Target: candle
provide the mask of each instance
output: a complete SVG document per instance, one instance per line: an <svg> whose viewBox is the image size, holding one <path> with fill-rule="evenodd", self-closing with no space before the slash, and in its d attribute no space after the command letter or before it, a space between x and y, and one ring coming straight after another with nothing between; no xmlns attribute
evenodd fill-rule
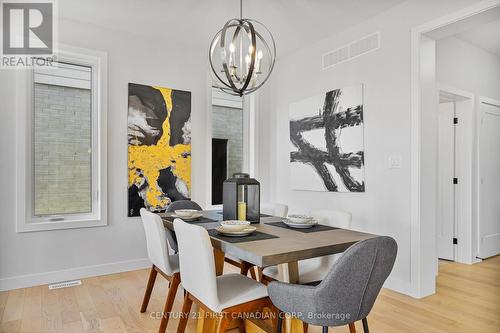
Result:
<svg viewBox="0 0 500 333"><path fill-rule="evenodd" d="M246 203L244 201L240 201L239 203L238 201L238 220L246 221Z"/></svg>

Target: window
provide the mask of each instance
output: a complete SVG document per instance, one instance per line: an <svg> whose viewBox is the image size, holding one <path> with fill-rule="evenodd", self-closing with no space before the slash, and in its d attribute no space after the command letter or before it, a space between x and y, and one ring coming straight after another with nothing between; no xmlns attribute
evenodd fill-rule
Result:
<svg viewBox="0 0 500 333"><path fill-rule="evenodd" d="M243 172L244 168L244 121L243 102L241 97L234 96L226 94L217 89L212 89L212 164L211 205L222 205L222 186L224 181L235 173Z"/></svg>
<svg viewBox="0 0 500 333"><path fill-rule="evenodd" d="M18 231L32 231L97 226L106 225L106 117L106 55L97 51L66 49L59 54L58 61L50 67L37 67L19 81L24 85L18 89L19 123L24 124L19 133L20 148L18 160L18 224Z"/></svg>

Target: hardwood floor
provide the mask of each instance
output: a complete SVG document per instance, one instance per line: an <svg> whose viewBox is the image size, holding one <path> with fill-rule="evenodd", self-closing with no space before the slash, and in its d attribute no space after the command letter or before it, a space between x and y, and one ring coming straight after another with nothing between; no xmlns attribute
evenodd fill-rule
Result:
<svg viewBox="0 0 500 333"><path fill-rule="evenodd" d="M53 290L49 290L44 286L0 292L0 332L12 333L19 332L47 333L108 332L157 332L160 320L152 317L155 311L162 311L168 291L167 281L158 278L146 313L140 314L141 302L148 278L148 269L85 279L82 286ZM389 290L383 290L368 318L371 333L412 332L432 333L437 332L462 332L466 333L485 332L500 333L500 255L472 266L453 263L444 263L440 265L440 272L437 285L437 294L420 300L413 299ZM171 333L176 332L178 319L174 316L169 323L167 332ZM182 292L179 292L174 305L174 312L180 311L182 304ZM195 332L196 320L189 320L186 332ZM330 332L349 332L347 327L330 329ZM320 332L320 328L310 326L309 333ZM355 324L358 332L362 332L361 322ZM235 270L228 265L225 269L229 271Z"/></svg>

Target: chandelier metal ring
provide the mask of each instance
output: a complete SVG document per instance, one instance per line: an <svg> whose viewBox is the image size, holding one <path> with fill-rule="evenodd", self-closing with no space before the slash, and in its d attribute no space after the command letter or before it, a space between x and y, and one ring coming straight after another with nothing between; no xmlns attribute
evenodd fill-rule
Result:
<svg viewBox="0 0 500 333"><path fill-rule="evenodd" d="M274 38L268 29L261 23L252 19L245 19L241 18L228 20L224 25L222 29L218 31L212 40L209 51L209 59L214 85L220 89L230 94L241 96L252 93L261 87L268 79L274 67L276 54L276 48ZM216 59L217 51L220 51L220 57ZM257 30L262 28L261 33Z"/></svg>

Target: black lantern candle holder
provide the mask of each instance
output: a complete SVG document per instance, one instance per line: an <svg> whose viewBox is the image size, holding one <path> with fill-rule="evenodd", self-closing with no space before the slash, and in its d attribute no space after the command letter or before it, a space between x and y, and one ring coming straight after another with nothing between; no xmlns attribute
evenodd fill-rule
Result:
<svg viewBox="0 0 500 333"><path fill-rule="evenodd" d="M224 181L223 186L223 220L245 220L254 223L260 223L260 184L257 180L250 178L248 174L244 173L235 173L232 177Z"/></svg>

